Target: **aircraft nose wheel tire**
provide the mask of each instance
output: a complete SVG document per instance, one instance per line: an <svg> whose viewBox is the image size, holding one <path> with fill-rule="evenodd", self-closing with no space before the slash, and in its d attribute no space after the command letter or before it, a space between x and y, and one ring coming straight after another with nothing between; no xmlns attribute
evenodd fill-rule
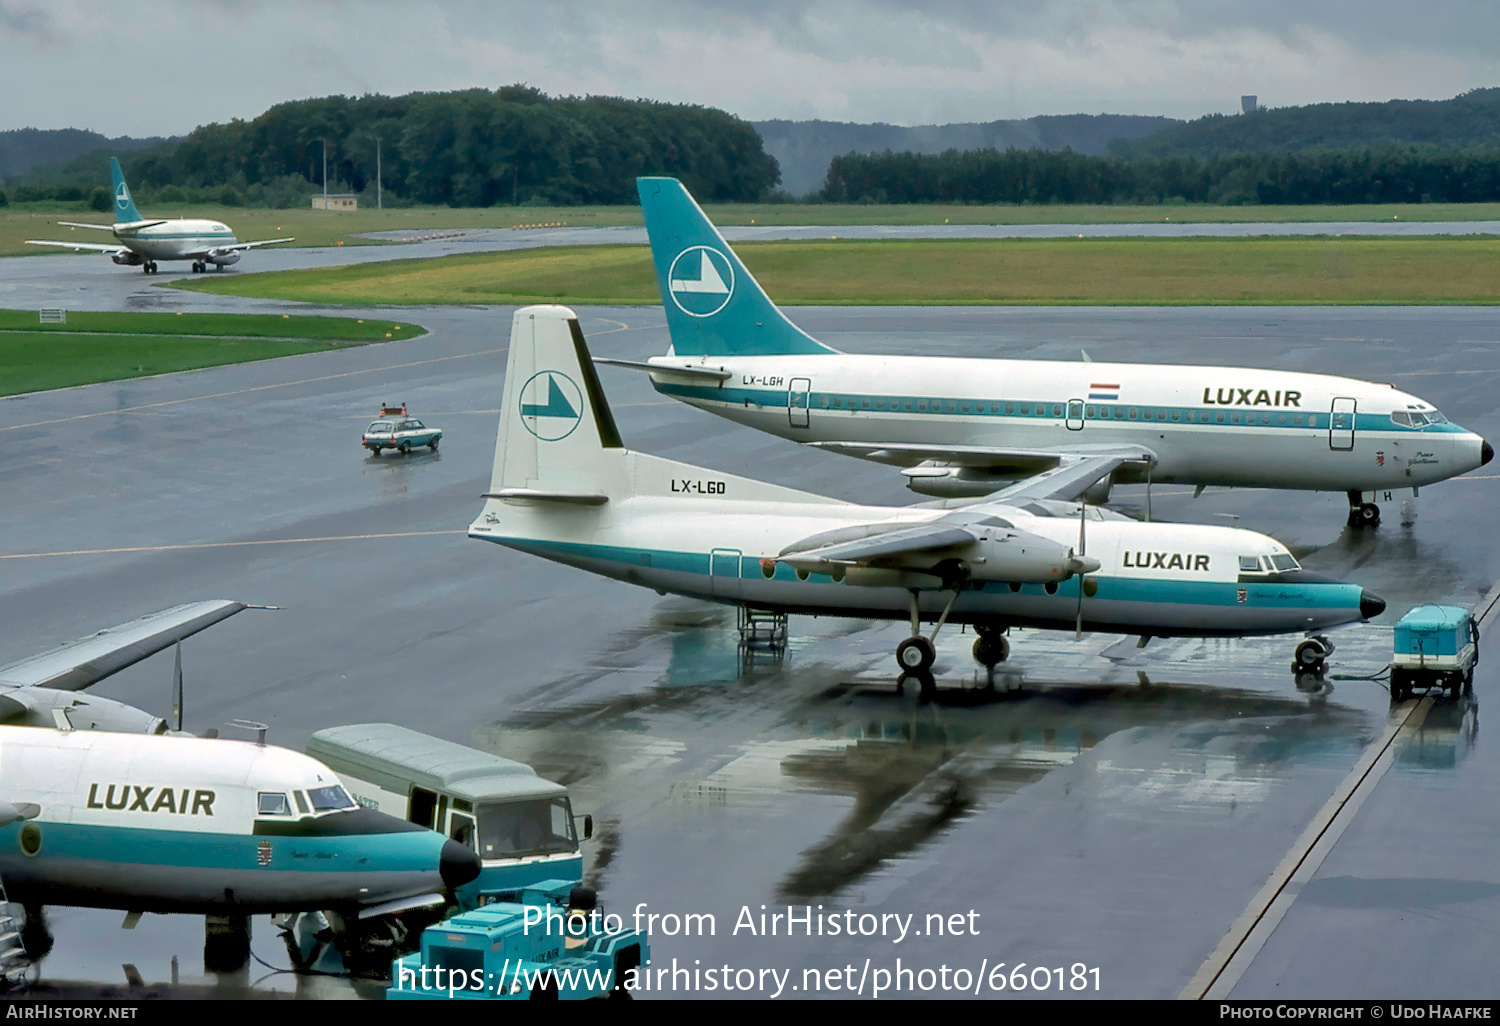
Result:
<svg viewBox="0 0 1500 1026"><path fill-rule="evenodd" d="M1333 648L1324 638L1311 638L1303 641L1295 648L1293 667L1293 671L1299 674L1313 674L1320 675L1326 670L1326 660Z"/></svg>
<svg viewBox="0 0 1500 1026"><path fill-rule="evenodd" d="M1374 527L1380 523L1381 517L1379 506L1373 503L1363 503L1356 507L1351 507L1348 520L1350 527Z"/></svg>
<svg viewBox="0 0 1500 1026"><path fill-rule="evenodd" d="M972 649L973 658L982 665L991 669L997 664L1006 660L1009 653L1009 645L1007 639L1002 636L993 634L983 634L974 641Z"/></svg>
<svg viewBox="0 0 1500 1026"><path fill-rule="evenodd" d="M896 651L896 660L904 673L926 673L935 662L935 649L931 641L924 636L918 635L902 640Z"/></svg>

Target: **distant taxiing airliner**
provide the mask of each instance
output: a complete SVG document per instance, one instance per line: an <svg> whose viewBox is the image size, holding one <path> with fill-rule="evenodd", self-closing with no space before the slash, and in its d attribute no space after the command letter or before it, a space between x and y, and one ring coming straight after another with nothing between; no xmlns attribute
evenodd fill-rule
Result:
<svg viewBox="0 0 1500 1026"><path fill-rule="evenodd" d="M158 261L191 260L193 273L204 272L211 263L219 270L238 261L242 251L262 246L294 241L290 238L238 243L232 229L220 222L202 219L143 219L135 205L117 159L112 157L110 163L113 185L116 222L112 226L58 221L63 226L111 231L119 242L114 245L42 240L26 240L27 244L61 247L77 251L87 250L109 254L116 264L141 267L145 273L156 273Z"/></svg>
<svg viewBox="0 0 1500 1026"><path fill-rule="evenodd" d="M1347 492L1350 526L1372 526L1381 519L1376 499L1457 476L1489 462L1495 451L1484 438L1453 423L1420 398L1384 384L1319 374L1233 367L844 354L822 344L794 325L771 301L684 188L673 178L638 178L637 182L672 344L668 354L647 361L599 360L648 370L657 391L737 422L808 444L902 467L911 489L945 497L988 495L1006 482L1055 467L1070 457L1120 455L1130 458L1088 493L1089 502L1106 502L1111 483L1170 483Z"/></svg>

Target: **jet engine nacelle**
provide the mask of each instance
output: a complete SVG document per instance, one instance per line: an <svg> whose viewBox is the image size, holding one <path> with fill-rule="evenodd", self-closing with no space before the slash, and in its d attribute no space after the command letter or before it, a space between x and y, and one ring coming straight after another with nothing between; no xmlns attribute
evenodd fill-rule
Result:
<svg viewBox="0 0 1500 1026"><path fill-rule="evenodd" d="M237 252L231 252L213 256L209 258L210 262L220 266L225 266L239 262L241 254Z"/></svg>
<svg viewBox="0 0 1500 1026"><path fill-rule="evenodd" d="M122 253L117 253L111 254L111 258L116 265L135 266L139 266L144 262L144 258L138 253L131 251L127 251Z"/></svg>
<svg viewBox="0 0 1500 1026"><path fill-rule="evenodd" d="M920 494L943 498L981 497L996 491L1010 483L1013 477L1003 477L981 468L948 465L934 461L927 461L915 467L904 469L901 473L907 477L907 488Z"/></svg>

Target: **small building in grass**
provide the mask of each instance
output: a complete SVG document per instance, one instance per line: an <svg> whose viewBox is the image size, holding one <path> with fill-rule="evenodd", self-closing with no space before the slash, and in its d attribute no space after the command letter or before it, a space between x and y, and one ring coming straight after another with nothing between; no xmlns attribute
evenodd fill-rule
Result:
<svg viewBox="0 0 1500 1026"><path fill-rule="evenodd" d="M357 196L351 193L346 194L317 194L312 197L312 209L319 210L351 211L357 209Z"/></svg>

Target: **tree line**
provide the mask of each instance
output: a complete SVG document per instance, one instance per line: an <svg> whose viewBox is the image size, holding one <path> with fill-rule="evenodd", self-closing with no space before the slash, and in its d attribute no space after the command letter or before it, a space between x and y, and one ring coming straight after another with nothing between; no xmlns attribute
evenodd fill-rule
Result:
<svg viewBox="0 0 1500 1026"><path fill-rule="evenodd" d="M480 89L399 96L326 97L278 104L255 119L201 126L184 138L121 157L123 169L140 201L181 199L276 206L301 205L324 184L324 143L329 191L374 192L378 150L381 190L387 201L455 206L617 204L637 202L634 180L638 175L663 174L679 177L700 200L752 202L771 191L780 172L752 125L722 111L706 107L607 97L553 98L532 87L516 85L494 90ZM97 153L49 171L50 182L29 179L11 190L16 200L29 187L42 200L45 192L76 186L84 191L108 180Z"/></svg>
<svg viewBox="0 0 1500 1026"><path fill-rule="evenodd" d="M1073 203L1090 204L1182 202L1228 204L1339 204L1500 201L1500 149L1438 150L1390 147L1383 149L1228 154L1209 157L1181 156L1133 159L1033 149L947 151L936 156L911 153L848 154L831 160L821 200L834 203Z"/></svg>

